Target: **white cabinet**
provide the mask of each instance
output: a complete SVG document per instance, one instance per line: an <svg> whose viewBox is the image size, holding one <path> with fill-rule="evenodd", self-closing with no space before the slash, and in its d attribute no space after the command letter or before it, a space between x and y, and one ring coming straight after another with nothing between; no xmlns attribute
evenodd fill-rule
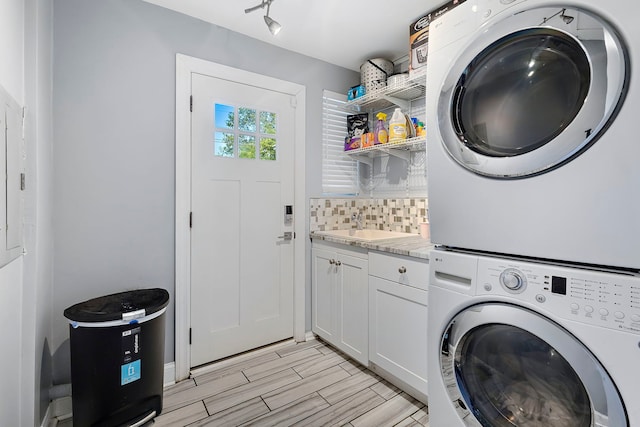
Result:
<svg viewBox="0 0 640 427"><path fill-rule="evenodd" d="M428 261L402 256L369 252L369 311L369 360L392 376L382 375L391 380L397 379L417 393L416 397L426 398L427 394L427 287L429 275Z"/></svg>
<svg viewBox="0 0 640 427"><path fill-rule="evenodd" d="M0 176L4 177L0 184L0 268L22 254L23 242L23 219L24 203L22 194L24 189L24 171L25 155L22 134L22 110L19 106L1 86L0 89Z"/></svg>
<svg viewBox="0 0 640 427"><path fill-rule="evenodd" d="M366 366L368 362L368 255L366 250L359 248L349 249L345 246L313 242L312 250L312 331L319 336L355 360Z"/></svg>

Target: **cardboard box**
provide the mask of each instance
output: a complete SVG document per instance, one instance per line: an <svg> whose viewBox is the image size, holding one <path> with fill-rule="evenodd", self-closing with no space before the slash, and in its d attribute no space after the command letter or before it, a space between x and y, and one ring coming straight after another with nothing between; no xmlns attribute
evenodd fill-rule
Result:
<svg viewBox="0 0 640 427"><path fill-rule="evenodd" d="M442 15L467 0L451 0L442 6L426 14L411 24L409 31L410 38L409 41L410 46L409 59L409 69L410 77L417 74L420 74L426 71L427 58L428 52L429 26L432 20Z"/></svg>

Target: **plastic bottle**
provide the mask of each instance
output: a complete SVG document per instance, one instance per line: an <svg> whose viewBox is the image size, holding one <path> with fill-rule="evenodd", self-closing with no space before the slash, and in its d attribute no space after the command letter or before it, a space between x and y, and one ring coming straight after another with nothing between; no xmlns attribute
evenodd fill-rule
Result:
<svg viewBox="0 0 640 427"><path fill-rule="evenodd" d="M378 120L376 123L374 133L374 144L384 144L388 142L388 133L385 126L385 123L387 115L384 113L380 112L375 116Z"/></svg>
<svg viewBox="0 0 640 427"><path fill-rule="evenodd" d="M400 142L407 138L406 117L402 112L400 108L396 108L393 114L389 123L389 142Z"/></svg>

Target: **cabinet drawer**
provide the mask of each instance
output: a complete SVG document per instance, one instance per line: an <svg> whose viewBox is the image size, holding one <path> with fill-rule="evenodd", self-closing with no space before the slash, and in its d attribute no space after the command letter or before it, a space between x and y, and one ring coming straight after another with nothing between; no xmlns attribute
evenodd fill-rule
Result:
<svg viewBox="0 0 640 427"><path fill-rule="evenodd" d="M429 278L429 267L428 260L409 257L398 255L385 254L373 251L369 253L369 274L378 277L402 284L426 290Z"/></svg>

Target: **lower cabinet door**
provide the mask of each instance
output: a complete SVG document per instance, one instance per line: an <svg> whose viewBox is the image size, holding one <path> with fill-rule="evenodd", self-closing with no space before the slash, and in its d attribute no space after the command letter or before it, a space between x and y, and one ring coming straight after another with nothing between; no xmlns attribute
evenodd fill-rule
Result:
<svg viewBox="0 0 640 427"><path fill-rule="evenodd" d="M312 254L312 331L322 338L330 342L334 342L337 338L336 334L337 330L336 292L336 265L335 267L336 252L313 246Z"/></svg>
<svg viewBox="0 0 640 427"><path fill-rule="evenodd" d="M368 361L368 259L349 255L344 251L339 254L338 276L337 283L338 300L337 305L339 322L339 348L355 360L366 366Z"/></svg>
<svg viewBox="0 0 640 427"><path fill-rule="evenodd" d="M373 276L369 276L369 295L370 301L369 310L369 359L378 366L423 394L427 396L427 291L383 279Z"/></svg>

